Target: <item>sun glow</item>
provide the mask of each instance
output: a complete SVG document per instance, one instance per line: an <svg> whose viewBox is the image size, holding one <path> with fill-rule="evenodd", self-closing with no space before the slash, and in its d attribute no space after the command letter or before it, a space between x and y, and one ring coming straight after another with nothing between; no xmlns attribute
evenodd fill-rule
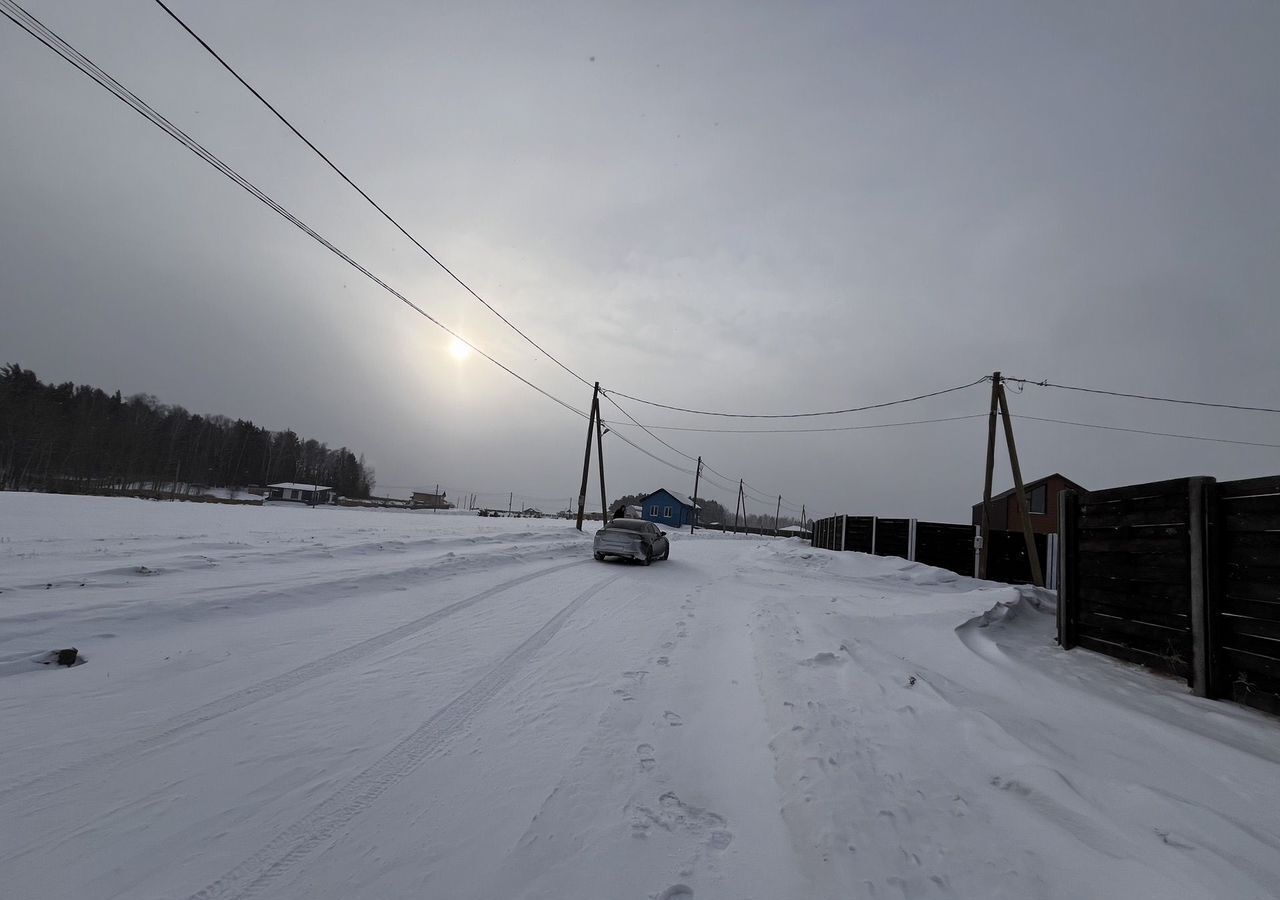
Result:
<svg viewBox="0 0 1280 900"><path fill-rule="evenodd" d="M455 337L451 339L448 351L455 360L461 361L465 360L471 355L472 351L470 347L460 339Z"/></svg>

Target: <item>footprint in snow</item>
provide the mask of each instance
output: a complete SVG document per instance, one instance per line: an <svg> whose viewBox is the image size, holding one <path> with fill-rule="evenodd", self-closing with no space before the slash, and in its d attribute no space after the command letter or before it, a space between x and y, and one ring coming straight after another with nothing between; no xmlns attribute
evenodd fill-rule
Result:
<svg viewBox="0 0 1280 900"><path fill-rule="evenodd" d="M655 896L655 900L691 900L694 895L692 889L683 884L676 884L666 889L659 894Z"/></svg>
<svg viewBox="0 0 1280 900"><path fill-rule="evenodd" d="M653 770L656 765L656 760L654 747L647 743L642 743L636 748L640 769L647 772Z"/></svg>
<svg viewBox="0 0 1280 900"><path fill-rule="evenodd" d="M662 656L657 659L657 664L663 666L669 666L669 658L666 656Z"/></svg>
<svg viewBox="0 0 1280 900"><path fill-rule="evenodd" d="M664 712L663 717L671 727L683 726L682 716L670 710Z"/></svg>

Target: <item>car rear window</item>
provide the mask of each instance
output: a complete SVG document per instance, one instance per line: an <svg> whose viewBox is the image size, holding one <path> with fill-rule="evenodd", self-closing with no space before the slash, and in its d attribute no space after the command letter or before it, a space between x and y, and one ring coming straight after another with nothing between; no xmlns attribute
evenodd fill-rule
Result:
<svg viewBox="0 0 1280 900"><path fill-rule="evenodd" d="M621 530L637 532L646 532L648 523L638 520L614 520L608 524L607 528Z"/></svg>

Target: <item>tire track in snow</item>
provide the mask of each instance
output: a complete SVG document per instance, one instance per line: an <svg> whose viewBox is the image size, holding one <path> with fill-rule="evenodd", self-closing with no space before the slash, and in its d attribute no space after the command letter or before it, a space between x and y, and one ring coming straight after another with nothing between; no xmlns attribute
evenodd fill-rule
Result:
<svg viewBox="0 0 1280 900"><path fill-rule="evenodd" d="M135 757L203 724L270 698L312 680L352 664L394 643L424 630L452 615L493 596L542 577L591 562L587 560L577 560L513 578L392 629L273 677L249 686L162 722L153 733L124 745L67 765L29 780L0 789L0 805L27 800L37 796L69 776L89 770L99 771Z"/></svg>
<svg viewBox="0 0 1280 900"><path fill-rule="evenodd" d="M375 803L388 790L417 768L520 672L528 661L557 634L570 617L594 596L622 577L622 573L606 577L582 592L539 629L493 667L482 678L431 717L387 753L262 848L258 853L192 896L189 900L237 900L261 895L336 832Z"/></svg>

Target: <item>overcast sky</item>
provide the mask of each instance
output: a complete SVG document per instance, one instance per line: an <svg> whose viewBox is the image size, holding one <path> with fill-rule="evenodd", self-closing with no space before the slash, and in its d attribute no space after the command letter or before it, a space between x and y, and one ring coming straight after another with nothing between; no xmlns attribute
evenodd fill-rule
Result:
<svg viewBox="0 0 1280 900"><path fill-rule="evenodd" d="M1280 5L1272 3L650 3L176 2L174 10L407 228L501 312L590 381L667 404L733 412L799 412L862 405L962 384L994 371L1069 384L1212 401L1280 407ZM585 423L477 356L455 360L446 335L328 253L3 18L0 23L0 354L51 381L74 380L303 434L364 453L386 491L413 486L521 495L558 509L577 493ZM282 204L431 313L531 381L584 411L591 392L508 330L354 194L151 1L25 0L31 12ZM822 515L838 512L964 521L981 495L986 422L982 418L912 427L800 435L661 433L726 476ZM1098 431L1022 419L1015 422L1024 476L1061 472L1091 488L1194 474L1231 478L1280 473L1280 450ZM1030 387L1010 397L1015 414L1280 444L1280 416L1161 405ZM983 413L990 389L985 387L878 412L771 424L775 427L857 425ZM664 487L689 492L693 480L605 436L609 496ZM646 424L769 428L770 422L698 418L625 403ZM693 465L632 428L633 440L685 468ZM732 507L733 493L704 491Z"/></svg>

